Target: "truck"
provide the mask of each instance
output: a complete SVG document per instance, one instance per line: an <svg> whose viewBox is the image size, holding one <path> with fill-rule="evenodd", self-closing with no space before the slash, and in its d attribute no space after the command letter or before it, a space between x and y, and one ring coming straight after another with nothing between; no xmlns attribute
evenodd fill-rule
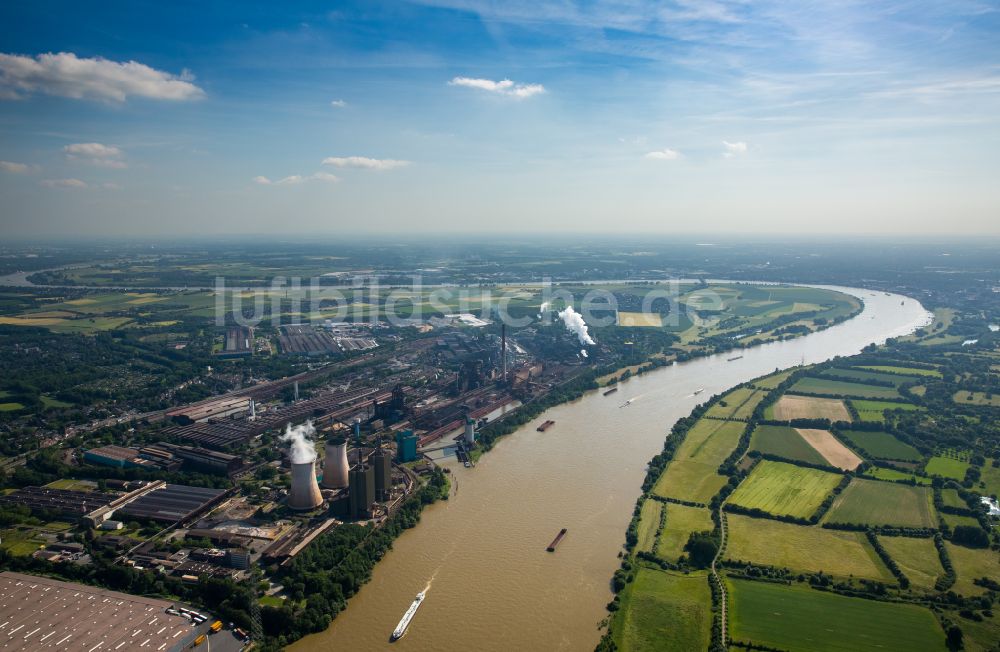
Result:
<svg viewBox="0 0 1000 652"><path fill-rule="evenodd" d="M209 628L211 633L216 633L221 630L223 625L222 621L216 620Z"/></svg>

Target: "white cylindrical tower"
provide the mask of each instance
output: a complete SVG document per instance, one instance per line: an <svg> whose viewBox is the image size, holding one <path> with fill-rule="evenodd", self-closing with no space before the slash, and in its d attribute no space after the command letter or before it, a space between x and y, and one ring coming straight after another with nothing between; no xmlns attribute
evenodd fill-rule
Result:
<svg viewBox="0 0 1000 652"><path fill-rule="evenodd" d="M326 489L339 489L347 487L349 483L349 467L347 453L347 442L343 439L328 440L325 447L325 456L322 483L322 487Z"/></svg>
<svg viewBox="0 0 1000 652"><path fill-rule="evenodd" d="M474 420L470 417L466 417L465 428L465 441L468 446L473 446L475 442L475 424Z"/></svg>
<svg viewBox="0 0 1000 652"><path fill-rule="evenodd" d="M323 500L316 478L314 460L309 462L295 463L291 464L291 488L288 499L288 506L297 510L309 510L317 508L322 504Z"/></svg>

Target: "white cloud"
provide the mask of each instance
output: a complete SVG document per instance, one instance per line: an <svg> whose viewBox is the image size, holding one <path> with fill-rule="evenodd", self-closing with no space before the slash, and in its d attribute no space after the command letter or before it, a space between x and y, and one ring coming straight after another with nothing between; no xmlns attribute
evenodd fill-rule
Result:
<svg viewBox="0 0 1000 652"><path fill-rule="evenodd" d="M391 159L376 159L367 157L355 156L347 157L328 157L323 160L322 164L340 168L350 168L383 171L406 166L410 164L410 161Z"/></svg>
<svg viewBox="0 0 1000 652"><path fill-rule="evenodd" d="M86 188L88 187L86 183L78 179L72 178L65 179L47 179L39 182L40 185L47 188Z"/></svg>
<svg viewBox="0 0 1000 652"><path fill-rule="evenodd" d="M187 70L177 75L158 70L134 61L116 62L101 58L78 58L73 52L39 54L35 57L0 53L0 99L20 99L36 93L79 99L94 99L123 102L130 96L173 101L193 100L204 96L204 91L193 83L194 78Z"/></svg>
<svg viewBox="0 0 1000 652"><path fill-rule="evenodd" d="M723 154L724 157L731 158L745 154L748 149L747 143L742 141L734 142L730 142L723 140L723 144L727 150Z"/></svg>
<svg viewBox="0 0 1000 652"><path fill-rule="evenodd" d="M108 183L103 183L101 187L106 190L116 191L122 189L122 186L116 183L110 182L106 182Z"/></svg>
<svg viewBox="0 0 1000 652"><path fill-rule="evenodd" d="M347 106L347 102L341 99L337 99L330 102L330 105L334 108L344 108Z"/></svg>
<svg viewBox="0 0 1000 652"><path fill-rule="evenodd" d="M645 159L658 160L677 160L681 155L677 150L666 148L662 150L652 151L645 154Z"/></svg>
<svg viewBox="0 0 1000 652"><path fill-rule="evenodd" d="M125 155L120 148L93 142L91 143L79 143L68 145L63 148L68 159L82 161L96 166L116 169L127 168L127 163L120 159Z"/></svg>
<svg viewBox="0 0 1000 652"><path fill-rule="evenodd" d="M546 92L544 86L540 84L524 84L516 83L509 79L498 81L480 78L456 77L447 83L450 85L471 88L522 99Z"/></svg>
<svg viewBox="0 0 1000 652"><path fill-rule="evenodd" d="M257 176L252 179L253 183L260 185L296 185L313 181L319 181L332 183L340 181L339 177L329 173L323 172L318 172L308 176L294 175L275 180L269 178L264 176Z"/></svg>
<svg viewBox="0 0 1000 652"><path fill-rule="evenodd" d="M0 171L16 174L23 174L37 170L37 166L14 162L6 161L0 161Z"/></svg>

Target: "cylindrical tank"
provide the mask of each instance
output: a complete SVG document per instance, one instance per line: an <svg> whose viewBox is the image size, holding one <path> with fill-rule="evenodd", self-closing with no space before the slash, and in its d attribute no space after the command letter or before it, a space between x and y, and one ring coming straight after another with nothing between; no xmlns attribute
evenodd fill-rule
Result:
<svg viewBox="0 0 1000 652"><path fill-rule="evenodd" d="M347 487L349 482L348 476L349 472L349 466L347 454L347 442L343 439L333 439L326 442L322 484L323 488L330 489L338 489Z"/></svg>
<svg viewBox="0 0 1000 652"><path fill-rule="evenodd" d="M295 463L291 464L291 488L288 500L288 506L297 510L309 510L317 508L322 504L323 500L316 478L314 460L309 462Z"/></svg>
<svg viewBox="0 0 1000 652"><path fill-rule="evenodd" d="M465 430L465 441L467 445L471 447L475 442L475 424L474 420L469 417L466 417Z"/></svg>

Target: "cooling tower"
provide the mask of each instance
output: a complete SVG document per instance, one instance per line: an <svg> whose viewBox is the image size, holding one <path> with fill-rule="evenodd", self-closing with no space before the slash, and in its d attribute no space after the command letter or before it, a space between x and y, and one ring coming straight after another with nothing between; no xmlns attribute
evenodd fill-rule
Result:
<svg viewBox="0 0 1000 652"><path fill-rule="evenodd" d="M298 510L310 510L320 506L323 501L316 479L314 460L309 462L295 463L291 464L291 488L287 503L290 508Z"/></svg>
<svg viewBox="0 0 1000 652"><path fill-rule="evenodd" d="M346 441L342 439L328 440L325 447L325 456L322 483L322 487L328 489L338 489L347 487L349 482L348 478L349 470Z"/></svg>

